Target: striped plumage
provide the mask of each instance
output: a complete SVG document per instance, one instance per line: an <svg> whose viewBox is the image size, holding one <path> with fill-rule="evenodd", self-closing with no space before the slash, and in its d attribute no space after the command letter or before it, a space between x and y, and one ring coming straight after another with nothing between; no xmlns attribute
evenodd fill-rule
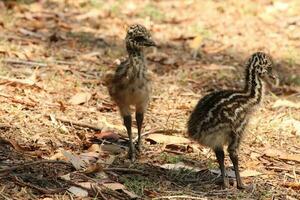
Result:
<svg viewBox="0 0 300 200"><path fill-rule="evenodd" d="M224 146L228 144L228 151L235 170L237 185L238 188L244 188L239 174L238 161L238 149L246 126L252 111L254 111L261 101L264 93L264 85L263 81L269 78L275 78L272 72L272 67L273 63L271 57L266 54L261 52L257 52L250 57L246 65L245 77L246 77L244 90L224 90L211 93L202 98L197 104L188 121L188 132L190 136L201 144L212 148L215 152L221 170L223 186L228 187L228 179L225 174L224 157Z"/></svg>
<svg viewBox="0 0 300 200"><path fill-rule="evenodd" d="M130 106L135 106L136 110L136 119L138 131L138 138L137 145L139 152L141 147L141 131L144 115L147 108L150 96L150 81L147 75L147 69L143 51L144 47L155 46L154 42L151 38L151 36L144 26L137 24L129 26L125 40L128 57L125 61L120 64L113 75L109 74L106 78L106 82L110 96L116 103L122 116L129 138L129 157L133 162L135 159L135 150L132 139L131 121L132 121L131 117Z"/></svg>

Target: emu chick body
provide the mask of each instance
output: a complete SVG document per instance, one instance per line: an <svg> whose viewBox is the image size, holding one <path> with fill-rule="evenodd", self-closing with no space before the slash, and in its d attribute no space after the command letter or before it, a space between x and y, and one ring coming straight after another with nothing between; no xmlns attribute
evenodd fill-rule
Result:
<svg viewBox="0 0 300 200"><path fill-rule="evenodd" d="M126 49L128 53L128 58L118 66L114 74L106 77L107 84L109 93L111 97L116 103L118 107L128 134L129 140L129 150L128 154L130 159L133 161L135 160L135 148L133 144L131 125L132 125L132 121L130 109L131 106L135 106L136 112L136 118L138 133L137 150L141 151L141 131L144 117L149 101L151 88L149 79L147 75L147 69L143 51L143 47L154 46L156 44L152 41L151 36L144 26L136 24L129 27L125 40L126 45Z"/></svg>
<svg viewBox="0 0 300 200"><path fill-rule="evenodd" d="M222 182L224 187L228 187L229 182L226 176L224 161L224 146L228 146L229 155L234 167L237 183L237 187L241 189L244 188L239 174L238 157L238 151L244 132L246 126L252 113L261 102L264 92L264 80L269 77L274 78L272 71L272 61L270 57L263 53L257 52L250 57L246 66L246 71L245 75L246 79L244 89L238 90L224 90L211 93L201 99L198 103L190 116L188 123L188 132L190 136L201 144L209 147L214 150L219 164L222 176Z"/></svg>

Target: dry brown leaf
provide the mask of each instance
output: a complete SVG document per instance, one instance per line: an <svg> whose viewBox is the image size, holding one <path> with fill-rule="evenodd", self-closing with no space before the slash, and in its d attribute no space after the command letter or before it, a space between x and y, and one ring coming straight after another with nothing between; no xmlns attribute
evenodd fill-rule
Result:
<svg viewBox="0 0 300 200"><path fill-rule="evenodd" d="M99 159L100 155L100 153L98 152L85 152L87 153L82 153L79 155L80 159L84 161L86 163L91 163L95 162Z"/></svg>
<svg viewBox="0 0 300 200"><path fill-rule="evenodd" d="M231 169L227 169L226 172L227 176L230 178L235 178L235 172ZM209 169L209 171L215 174L220 175L221 175L221 173L220 169Z"/></svg>
<svg viewBox="0 0 300 200"><path fill-rule="evenodd" d="M125 186L119 183L104 183L103 185L108 188L112 190L120 190L127 194L130 198L130 199L134 199L138 198L138 195L135 194L127 190Z"/></svg>
<svg viewBox="0 0 300 200"><path fill-rule="evenodd" d="M189 42L189 47L194 50L197 50L199 48L203 41L203 39L202 35L197 35L194 39Z"/></svg>
<svg viewBox="0 0 300 200"><path fill-rule="evenodd" d="M273 104L272 108L284 107L295 108L300 108L300 103L295 103L291 101L283 99L279 99Z"/></svg>
<svg viewBox="0 0 300 200"><path fill-rule="evenodd" d="M104 144L102 145L101 146L101 150L104 151L109 152L113 154L118 154L124 151L125 150L120 147L112 144Z"/></svg>
<svg viewBox="0 0 300 200"><path fill-rule="evenodd" d="M91 93L85 92L80 92L71 97L71 99L69 101L70 104L75 105L79 105L87 102L91 99L92 95Z"/></svg>
<svg viewBox="0 0 300 200"><path fill-rule="evenodd" d="M31 151L19 145L20 144L16 141L11 139L5 140L7 139L0 139L6 143L10 144L15 150L23 154L25 154L39 157L42 156L43 152L39 150L35 150Z"/></svg>
<svg viewBox="0 0 300 200"><path fill-rule="evenodd" d="M274 149L270 148L272 149L267 149L264 151L264 155L269 156L267 157L272 157L284 160L286 160L300 162L300 155L298 154L289 154L280 150L276 149Z"/></svg>
<svg viewBox="0 0 300 200"><path fill-rule="evenodd" d="M262 173L254 170L247 169L245 170L240 173L241 178L242 177L250 177L262 175Z"/></svg>
<svg viewBox="0 0 300 200"><path fill-rule="evenodd" d="M189 166L182 162L179 162L175 164L166 164L160 165L161 168L171 170L178 170L182 169L189 170L194 172L198 172L204 170L202 169L197 167L193 167Z"/></svg>
<svg viewBox="0 0 300 200"><path fill-rule="evenodd" d="M99 132L93 135L98 139L112 140L116 141L120 138L119 135L114 132L110 130L105 130L101 131L99 134Z"/></svg>
<svg viewBox="0 0 300 200"><path fill-rule="evenodd" d="M103 171L103 166L99 163L93 163L95 164L90 164L83 172L83 173L88 174L96 173L99 172Z"/></svg>
<svg viewBox="0 0 300 200"><path fill-rule="evenodd" d="M71 186L68 190L68 191L78 197L87 197L88 195L88 191L83 189L79 187L73 186Z"/></svg>
<svg viewBox="0 0 300 200"><path fill-rule="evenodd" d="M282 185L286 187L291 188L294 190L299 190L300 192L300 183L298 182L286 182L282 184Z"/></svg>
<svg viewBox="0 0 300 200"><path fill-rule="evenodd" d="M86 164L80 157L69 152L62 150L62 153L69 162L71 162L71 163L76 170L80 170L84 168L85 168Z"/></svg>
<svg viewBox="0 0 300 200"><path fill-rule="evenodd" d="M250 177L262 175L262 173L258 172L258 171L246 169L247 170L242 171L240 174L241 177ZM228 176L228 177L233 178L235 178L235 173L232 169L228 169L227 171L226 169L226 172ZM218 174L220 175L221 173L219 169L209 169L209 171L211 171L213 173Z"/></svg>
<svg viewBox="0 0 300 200"><path fill-rule="evenodd" d="M150 143L154 143L154 144L158 143L167 144L187 144L192 142L188 139L183 137L178 136L174 136L161 134L151 134L145 139L148 141L150 141Z"/></svg>
<svg viewBox="0 0 300 200"><path fill-rule="evenodd" d="M169 144L164 147L167 149L168 149L181 152L186 152L188 149L188 145L176 144ZM192 148L191 146L190 148Z"/></svg>
<svg viewBox="0 0 300 200"><path fill-rule="evenodd" d="M99 144L92 144L88 149L89 152L97 152L97 153L101 152L101 148Z"/></svg>

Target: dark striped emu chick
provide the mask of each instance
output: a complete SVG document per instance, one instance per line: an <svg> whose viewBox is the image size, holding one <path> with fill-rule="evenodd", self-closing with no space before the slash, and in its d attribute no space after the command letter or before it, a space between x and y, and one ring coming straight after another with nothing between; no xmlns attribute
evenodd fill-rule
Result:
<svg viewBox="0 0 300 200"><path fill-rule="evenodd" d="M272 59L266 54L261 52L257 52L250 57L246 65L245 79L245 86L243 90L226 90L213 92L202 98L197 104L188 121L188 132L190 136L201 144L209 147L214 150L221 172L222 183L224 187L228 187L229 185L228 177L226 175L224 161L224 152L223 148L228 145L228 149L229 155L234 167L238 189L245 189L240 177L238 159L238 149L243 136L244 130L248 122L250 115L254 111L256 106L260 103L264 94L264 81L271 80L268 78L276 79L272 72Z"/></svg>
<svg viewBox="0 0 300 200"><path fill-rule="evenodd" d="M149 102L151 86L150 85L150 81L147 75L147 71L146 62L143 51L144 47L155 46L150 34L145 27L139 24L134 24L128 28L125 40L127 52L128 52L128 58L118 66L114 74L109 79L106 76L109 93L111 97L117 104L129 137L129 149L128 156L133 162L135 159L135 148L133 144L131 124L132 124L131 112L130 111L130 106L135 106L136 110L136 114L135 116L137 124L138 133L137 148L139 152L141 149L141 131L145 112Z"/></svg>

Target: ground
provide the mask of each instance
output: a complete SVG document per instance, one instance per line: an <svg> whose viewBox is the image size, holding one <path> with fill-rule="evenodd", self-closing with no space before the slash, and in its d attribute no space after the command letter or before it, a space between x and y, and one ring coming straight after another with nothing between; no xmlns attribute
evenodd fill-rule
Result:
<svg viewBox="0 0 300 200"><path fill-rule="evenodd" d="M0 99L1 103L0 128L1 132L0 161L0 199L127 199L135 197L144 199L300 199L300 92L300 2L296 0L279 1L275 0L213 1L188 0L184 1L94 0L71 1L67 0L13 1L0 1ZM269 86L263 103L253 116L240 150L240 162L244 183L253 186L251 190L241 191L232 186L226 190L215 184L217 165L213 152L193 141L186 142L186 120L200 97L214 90L243 87L244 62L254 51L265 51L273 57L275 70L280 78L280 86ZM126 133L116 107L109 97L103 79L105 73L114 69L119 60L126 55L123 41L128 25L134 23L144 24L151 32L158 46L147 50L148 67L151 72L153 93L151 102L145 118L144 129L143 152L135 163L130 163L126 157ZM231 163L227 156L226 165L230 171ZM170 135L171 141L160 142ZM88 158L86 163L82 162L84 155ZM180 163L184 168L174 169ZM76 191L69 190L72 185ZM165 164L171 164L169 170Z"/></svg>

